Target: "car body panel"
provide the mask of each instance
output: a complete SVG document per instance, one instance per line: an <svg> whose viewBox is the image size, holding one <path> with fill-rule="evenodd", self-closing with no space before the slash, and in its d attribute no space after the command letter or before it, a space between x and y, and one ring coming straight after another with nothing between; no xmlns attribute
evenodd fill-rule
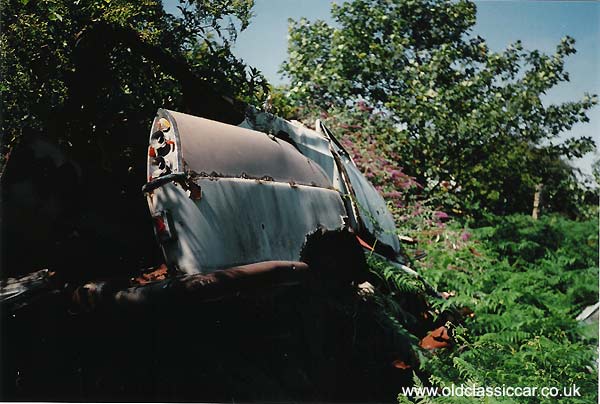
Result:
<svg viewBox="0 0 600 404"><path fill-rule="evenodd" d="M181 271L187 273L206 273L233 266L272 260L298 261L307 235L316 229L333 230L343 229L345 211L338 193L328 189L270 181L259 181L250 179L198 177L192 180L202 189L202 197L198 200L191 199L184 188L176 182L167 183L154 191L149 201L152 212L167 211L171 214L174 228L174 239L162 244L169 264L174 264Z"/></svg>
<svg viewBox="0 0 600 404"><path fill-rule="evenodd" d="M160 241L168 265L188 274L207 273L234 266L273 260L298 261L307 236L316 230L335 231L345 228L346 211L340 194L333 189L327 176L320 167L287 142L263 133L171 111L160 110L153 124L151 133L148 166L149 180L156 185L145 187L151 214L155 216L168 212L170 236ZM156 162L157 156L170 163L170 169L162 172ZM155 134L162 128L165 140L157 144ZM172 142L165 152L159 151ZM175 168L183 167L178 174Z"/></svg>
<svg viewBox="0 0 600 404"><path fill-rule="evenodd" d="M393 260L400 250L393 222L383 200L372 185L362 176L348 155L327 130L315 131L253 109L239 127L162 109L154 120L151 131L148 164L148 181L145 191L152 216L161 220L161 229L168 229L168 234L157 235L169 266L187 274L208 273L230 267L274 260L300 261L308 236L318 231L333 232L343 230L366 235L374 245L386 246L391 253L385 254Z"/></svg>
<svg viewBox="0 0 600 404"><path fill-rule="evenodd" d="M333 187L342 194L350 197L351 203L347 205L350 223L360 233L364 233L373 243L382 243L388 249L387 257L401 259L401 248L392 214L388 209L385 201L372 184L364 177L347 152L330 131L320 120L316 121L315 130L298 125L268 113L249 107L244 121L241 126L250 128L279 136L284 133L292 139L302 153L319 164L332 182Z"/></svg>

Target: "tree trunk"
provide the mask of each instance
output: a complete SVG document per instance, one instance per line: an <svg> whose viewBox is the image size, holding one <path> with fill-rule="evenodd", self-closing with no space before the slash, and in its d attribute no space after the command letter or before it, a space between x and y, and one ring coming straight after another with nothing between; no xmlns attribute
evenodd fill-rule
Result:
<svg viewBox="0 0 600 404"><path fill-rule="evenodd" d="M542 182L536 185L535 190L533 203L532 218L535 220L537 220L539 216L539 209L541 198L541 193L543 186Z"/></svg>

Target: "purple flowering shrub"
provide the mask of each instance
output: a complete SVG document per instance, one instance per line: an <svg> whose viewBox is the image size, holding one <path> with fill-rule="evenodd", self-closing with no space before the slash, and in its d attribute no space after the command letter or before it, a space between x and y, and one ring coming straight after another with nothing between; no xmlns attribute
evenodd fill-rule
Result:
<svg viewBox="0 0 600 404"><path fill-rule="evenodd" d="M330 115L322 114L321 118L332 131L349 153L360 170L375 186L392 205L399 208L406 206L407 197L413 194L421 185L416 182L414 178L404 173L403 168L400 164L402 157L395 153L385 140L397 135L389 132L394 130L385 120L383 114L375 113L362 102L358 102L355 108L349 112L343 111L337 111Z"/></svg>
<svg viewBox="0 0 600 404"><path fill-rule="evenodd" d="M451 217L440 208L432 208L437 205L435 200L424 198L424 187L404 171L402 164L409 159L397 152L398 148L396 142L406 142L404 131L398 126L391 124L384 113L375 111L364 102L359 100L352 110L333 110L330 114L322 113L319 117L333 132L337 138L351 156L359 169L381 194L388 203L388 207L393 214L399 227L406 231L413 229L427 227L444 227L444 222Z"/></svg>

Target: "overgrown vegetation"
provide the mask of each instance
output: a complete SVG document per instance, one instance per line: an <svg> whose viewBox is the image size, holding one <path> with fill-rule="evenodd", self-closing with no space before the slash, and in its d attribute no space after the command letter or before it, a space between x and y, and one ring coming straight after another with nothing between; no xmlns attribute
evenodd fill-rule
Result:
<svg viewBox="0 0 600 404"><path fill-rule="evenodd" d="M281 70L291 80L281 112L301 115L318 111L337 116L351 104L356 107L341 120L360 132L375 122L378 131L369 132L363 139L373 144L382 156L403 165L403 173L416 178L423 186L421 193L424 197L442 197L448 209L459 206L471 214L478 214L483 210L501 214L530 212L536 186L543 184L545 196L543 204L546 210L578 215L582 200L595 201L588 188L579 183L566 159L581 156L595 148L591 136L574 136L564 139L559 136L577 123L588 121L587 112L598 103L596 94L582 94L581 100L549 105L544 99L545 92L570 79L564 68L566 59L576 52L574 39L566 36L557 44L554 54L544 54L536 50L526 50L519 41L500 52L491 52L484 38L475 35L476 7L472 1L428 0L357 0L332 5L331 13L335 24L301 19L290 23L288 57Z"/></svg>
<svg viewBox="0 0 600 404"><path fill-rule="evenodd" d="M387 199L403 234L418 240L418 255L427 257L413 264L419 275L444 295L444 299L428 297L431 310L417 317L407 309L407 301L422 299L427 292L422 282L383 262L370 260L371 269L382 281L375 298L383 315L391 319L388 326L411 343L420 360L401 364L405 372L414 371L416 386L478 385L483 386L580 387L581 397L569 397L569 402L597 402L597 331L592 333L574 319L584 307L598 302L598 186L589 178L582 182L566 159L583 155L596 147L590 137L577 136L560 142L560 135L578 122L588 122L587 111L598 103L596 95L586 94L578 101L549 106L543 99L545 92L570 78L564 68L565 59L575 53L575 41L568 36L558 43L553 56L526 49L518 41L503 52L491 52L484 39L473 34L476 12L473 1L413 0L407 1L357 0L331 7L335 24L301 19L290 23L289 56L281 70L292 82L277 94L275 105L279 113L310 121L317 117L325 121L354 157L358 166ZM418 348L413 331L414 325L427 319L437 326L444 322L452 337L453 346L432 352ZM480 402L554 402L540 397L487 397ZM535 191L541 189L542 218L536 221L522 213L531 214ZM475 402L478 398L421 398L415 402ZM401 402L413 402L400 394Z"/></svg>
<svg viewBox="0 0 600 404"><path fill-rule="evenodd" d="M559 142L559 134L588 119L587 112L597 104L597 96L587 93L581 100L557 105L545 105L542 94L569 78L563 63L576 49L572 38L563 39L552 56L525 49L518 42L502 52L491 52L482 38L471 35L476 15L473 2L442 0L354 0L332 8L337 26L303 20L291 23L289 60L282 66L292 85L272 94L273 111L289 118L322 118L354 157L358 166L388 200L402 234L414 237L427 257L415 263L416 271L449 299L428 298L430 322L446 320L455 345L433 353L420 349L413 331L422 320L406 309L411 302L425 300L426 290L421 281L370 257L371 269L380 281L374 298L382 326L396 333L401 343L419 353L409 363L417 384L437 386L466 383L481 386L580 386L582 403L597 402L596 333L586 332L574 318L584 307L598 300L598 253L597 188L580 183L565 158L580 156L593 149L595 143L585 135ZM160 1L114 1L4 0L0 9L3 30L0 36L3 114L2 131L4 152L25 135L40 135L54 140L79 158L85 177L62 182L77 198L67 213L53 220L61 226L54 230L63 243L31 245L36 252L36 265L72 266L78 275L84 261L88 277L94 265L105 276L108 267L119 274L151 263L127 260L128 255L148 258L148 244L136 241L152 232L139 191L144 180L147 124L160 106L204 115L212 106L203 104L204 90L262 105L269 87L258 71L248 67L230 52L237 33L250 23L252 0L182 1L178 17L166 13ZM547 215L536 221L517 213L530 212L535 189L543 183L542 212L559 212L565 216ZM14 258L21 265L29 250ZM425 397L417 402L444 402Z"/></svg>
<svg viewBox="0 0 600 404"><path fill-rule="evenodd" d="M2 109L2 149L0 153L0 173L8 185L26 177L34 179L41 186L28 196L3 186L3 209L7 218L17 218L10 208L28 206L36 217L34 228L23 232L23 223L3 221L2 272L26 273L44 267L80 274L81 263L85 262L88 275L114 269L116 274L157 264L151 225L140 189L146 180L147 139L148 125L159 107L225 120L235 114L234 108L223 96L258 103L265 99L266 80L259 73L234 56L230 50L238 32L248 26L253 4L251 0L203 0L181 1L177 15L167 14L160 0L74 0L1 0L0 62ZM29 161L9 173L4 171L5 160L11 151L13 156L27 154L18 147L30 143L38 138L58 146L71 160L55 179L51 160L42 168ZM65 209L39 207L49 195L57 199ZM54 239L50 242L37 236L45 225ZM60 190L51 184L61 184Z"/></svg>
<svg viewBox="0 0 600 404"><path fill-rule="evenodd" d="M266 82L262 76L233 55L230 49L239 32L249 25L253 0L217 1L181 1L178 16L167 13L160 0L67 1L57 0L3 0L0 9L2 28L0 44L2 83L0 87L5 118L2 123L3 146L9 149L23 134L42 133L74 148L89 148L103 150L107 170L119 170L123 176L127 175L128 164L136 160L135 147L127 153L128 146L134 146L139 132L145 132L148 118L160 107L182 110L204 107L202 96L190 93L202 82L211 92L258 102L255 96L266 87Z"/></svg>
<svg viewBox="0 0 600 404"><path fill-rule="evenodd" d="M470 229L455 222L424 225L417 229L413 226L403 230L419 240L419 248L427 252L427 258L417 265L419 272L440 291L447 293L448 299L429 299L435 316L445 315L452 308L465 314L461 321L453 320L446 323L454 342L453 347L430 353L414 346L421 354L421 367L415 372L417 385L437 387L464 385L486 387L519 386L568 388L573 385L580 388L581 397L568 398L569 402L597 402L597 325L583 325L574 319L584 307L596 303L598 296L598 220L575 222L559 216L546 216L536 221L527 216L515 215L504 217L490 216L486 226ZM413 279L394 268L377 264L371 268L395 284L393 289L402 293L424 292ZM552 398L537 397L481 397L480 402L554 402ZM403 326L410 327L410 320L398 309L382 304L382 309L396 318ZM479 402L475 398L440 398L422 397L415 402ZM431 215L417 215L414 220L423 223L430 220ZM403 396L399 396L399 402L412 402Z"/></svg>

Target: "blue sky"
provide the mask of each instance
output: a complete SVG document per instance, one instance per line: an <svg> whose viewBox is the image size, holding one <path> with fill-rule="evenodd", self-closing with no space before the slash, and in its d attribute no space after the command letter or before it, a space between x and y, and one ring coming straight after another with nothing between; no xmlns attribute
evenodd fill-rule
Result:
<svg viewBox="0 0 600 404"><path fill-rule="evenodd" d="M478 1L477 23L473 31L486 39L491 49L500 50L520 38L526 49L536 49L549 53L553 52L557 43L567 34L576 39L577 53L568 58L564 68L570 73L570 81L555 87L546 95L544 102L555 103L580 99L585 93L600 94L600 2L584 1ZM600 147L600 107L596 106L589 114L591 121L587 124L578 124L570 133L577 135L592 136ZM573 163L584 171L589 173L594 156L591 154ZM596 158L600 155L596 152Z"/></svg>
<svg viewBox="0 0 600 404"><path fill-rule="evenodd" d="M472 33L484 37L492 50L501 50L520 38L526 49L536 49L550 54L563 36L569 35L576 39L577 53L567 60L566 69L570 74L571 80L551 90L544 100L547 104L580 99L586 91L593 94L600 94L600 2L592 1L477 1L477 23ZM303 16L310 20L321 19L331 22L330 13L331 0L255 0L254 17L248 29L240 34L233 52L249 65L259 68L270 82L276 84L285 83L277 71L287 55L287 36L288 18L298 19ZM592 136L600 146L600 109L598 105L590 114L590 123L573 128L573 134ZM583 159L574 163L588 173L594 156L589 155ZM168 11L177 0L165 0Z"/></svg>

